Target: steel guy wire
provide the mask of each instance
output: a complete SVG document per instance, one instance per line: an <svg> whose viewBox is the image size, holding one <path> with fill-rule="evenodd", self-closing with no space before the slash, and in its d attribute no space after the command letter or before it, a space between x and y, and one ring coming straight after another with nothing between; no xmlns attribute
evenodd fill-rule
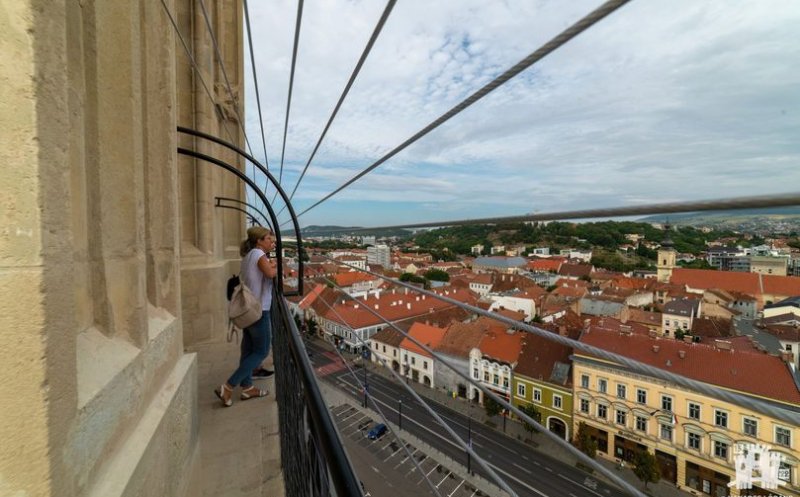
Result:
<svg viewBox="0 0 800 497"><path fill-rule="evenodd" d="M332 192L298 214L298 218L343 190L409 146L473 104L581 33L628 2L630 0L609 0L552 39L464 100L411 137L366 168Z"/></svg>
<svg viewBox="0 0 800 497"><path fill-rule="evenodd" d="M255 89L262 143L264 151L264 164L267 169L269 169L268 157L267 153L261 103L260 102L260 95L257 76L257 70L255 62L251 27L247 0L243 0L243 5L246 25L249 49ZM264 192L266 197L267 188L269 184L269 179L265 177L265 185ZM255 180L255 168L254 170L254 182Z"/></svg>
<svg viewBox="0 0 800 497"><path fill-rule="evenodd" d="M639 362L618 354L524 323L505 317L459 301L371 271L362 269L342 261L336 261L337 263L380 278L416 292L459 306L474 313L494 319L516 328L609 361L618 363L634 371L688 388L712 397L742 406L792 424L796 426L800 425L800 413L781 408L760 399L737 393L718 386L692 379ZM425 350L441 361L448 364L426 345L418 344ZM463 378L469 380L462 372L456 371ZM331 258L321 254L321 257L332 260ZM502 401L503 406L507 406L506 402Z"/></svg>
<svg viewBox="0 0 800 497"><path fill-rule="evenodd" d="M289 197L290 202L291 201L301 182L308 168L319 148L338 112L349 92L381 31L390 14L396 3L396 0L389 0L362 53L339 99L322 132ZM283 209L277 213L280 214Z"/></svg>
<svg viewBox="0 0 800 497"><path fill-rule="evenodd" d="M376 230L415 228L423 228L480 224L492 224L579 219L620 217L637 215L660 214L688 212L793 206L800 205L800 191L781 194L771 195L736 197L694 201L648 204L634 206L605 208L499 217L416 223L365 228L346 228L304 233L312 236L316 233L357 232Z"/></svg>
<svg viewBox="0 0 800 497"><path fill-rule="evenodd" d="M409 459L411 459L415 467L423 476L430 486L432 491L440 497L442 497L441 493L437 489L424 473L418 463L413 457L405 443L399 436L391 426L375 398L368 393L365 385L361 383L355 372L347 362L337 347L333 347L339 357L352 375L356 382L362 389L367 397L372 403L376 411L383 422L387 427L397 441L403 448ZM322 302L342 320L351 331L354 331L347 323L328 303L323 300Z"/></svg>
<svg viewBox="0 0 800 497"><path fill-rule="evenodd" d="M497 482L500 487L512 496L517 497L517 495L499 475L479 456L474 451L468 444L461 439L458 435L441 416L437 413L408 385L403 380L398 373L382 361L382 362L395 377L400 385L405 387L412 396L448 433L452 439L456 440L461 447L468 452L483 469ZM365 308L388 325L394 328L418 345L423 345L419 341L414 338L389 321L377 312L365 306ZM365 340L361 338L358 334L353 334L361 343L369 348ZM325 276L325 279L336 288L341 290L341 287ZM358 301L357 298L351 296L345 292L342 292L351 300ZM322 301L325 305L331 307L323 299Z"/></svg>
<svg viewBox="0 0 800 497"><path fill-rule="evenodd" d="M230 138L231 142L236 142L228 127L225 119L220 109L210 91L202 75L202 73L189 47L181 33L171 12L165 2L165 0L161 0L162 5L188 57L190 62L214 108L223 127Z"/></svg>
<svg viewBox="0 0 800 497"><path fill-rule="evenodd" d="M294 37L293 49L290 73L284 129L282 146L280 167L278 184L282 182L282 175L284 163L284 158L286 142L291 105L296 63L303 10L304 0L298 0L298 5ZM274 203L275 197L272 198Z"/></svg>
<svg viewBox="0 0 800 497"><path fill-rule="evenodd" d="M253 154L252 150L244 125L239 109L238 102L233 93L222 56L204 3L204 0L198 0L207 27L224 79L238 122L243 134L246 144L251 155Z"/></svg>

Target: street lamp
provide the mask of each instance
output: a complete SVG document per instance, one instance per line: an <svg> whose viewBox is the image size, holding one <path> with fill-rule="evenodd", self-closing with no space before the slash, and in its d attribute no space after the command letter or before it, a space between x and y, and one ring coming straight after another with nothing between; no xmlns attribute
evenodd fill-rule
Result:
<svg viewBox="0 0 800 497"><path fill-rule="evenodd" d="M363 368L364 372L364 408L367 408L368 385L367 378L367 372L366 363Z"/></svg>
<svg viewBox="0 0 800 497"><path fill-rule="evenodd" d="M471 411L471 407L468 419L468 439L467 444L470 450L472 448L471 431L471 420L472 416ZM467 452L467 464L468 474L471 474L471 456L469 450Z"/></svg>
<svg viewBox="0 0 800 497"><path fill-rule="evenodd" d="M398 399L398 417L399 415L398 422L398 431L402 430L402 399Z"/></svg>

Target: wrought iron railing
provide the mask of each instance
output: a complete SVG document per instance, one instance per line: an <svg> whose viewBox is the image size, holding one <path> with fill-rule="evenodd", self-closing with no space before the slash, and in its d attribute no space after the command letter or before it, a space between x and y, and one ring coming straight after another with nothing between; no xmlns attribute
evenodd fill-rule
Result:
<svg viewBox="0 0 800 497"><path fill-rule="evenodd" d="M292 497L345 496L363 496L363 492L320 391L302 338L285 300L277 290L272 308L273 349L276 397L278 404L282 462L286 495Z"/></svg>

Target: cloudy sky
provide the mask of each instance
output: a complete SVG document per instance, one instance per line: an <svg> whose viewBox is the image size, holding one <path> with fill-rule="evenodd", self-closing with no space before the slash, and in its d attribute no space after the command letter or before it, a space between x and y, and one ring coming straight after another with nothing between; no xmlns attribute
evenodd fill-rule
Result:
<svg viewBox="0 0 800 497"><path fill-rule="evenodd" d="M506 215L797 191L800 181L800 2L793 0L711 1L679 0L640 0L631 2L422 139L356 183L300 218L301 225L326 224L371 226ZM600 4L596 1L472 0L402 0L398 2L292 201L298 213L326 195ZM310 0L305 2L284 162L283 187L291 192L386 4L378 0ZM249 1L269 165L274 173L279 172L297 1ZM256 156L263 156L250 60L245 65L247 131Z"/></svg>

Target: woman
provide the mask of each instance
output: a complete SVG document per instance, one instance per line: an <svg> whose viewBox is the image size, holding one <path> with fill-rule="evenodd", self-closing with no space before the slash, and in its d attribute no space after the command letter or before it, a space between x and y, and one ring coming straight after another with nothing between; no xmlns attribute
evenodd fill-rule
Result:
<svg viewBox="0 0 800 497"><path fill-rule="evenodd" d="M244 400L266 396L269 392L253 386L252 373L268 355L271 341L271 328L270 311L272 299L273 279L277 273L275 260L270 260L267 254L274 248L275 238L270 230L260 226L247 229L247 237L240 246L240 254L242 258L240 269L240 279L262 303L262 316L258 321L244 330L241 343L241 353L239 367L220 388L214 391L226 408L232 405L233 390L237 386L243 387L239 399Z"/></svg>

